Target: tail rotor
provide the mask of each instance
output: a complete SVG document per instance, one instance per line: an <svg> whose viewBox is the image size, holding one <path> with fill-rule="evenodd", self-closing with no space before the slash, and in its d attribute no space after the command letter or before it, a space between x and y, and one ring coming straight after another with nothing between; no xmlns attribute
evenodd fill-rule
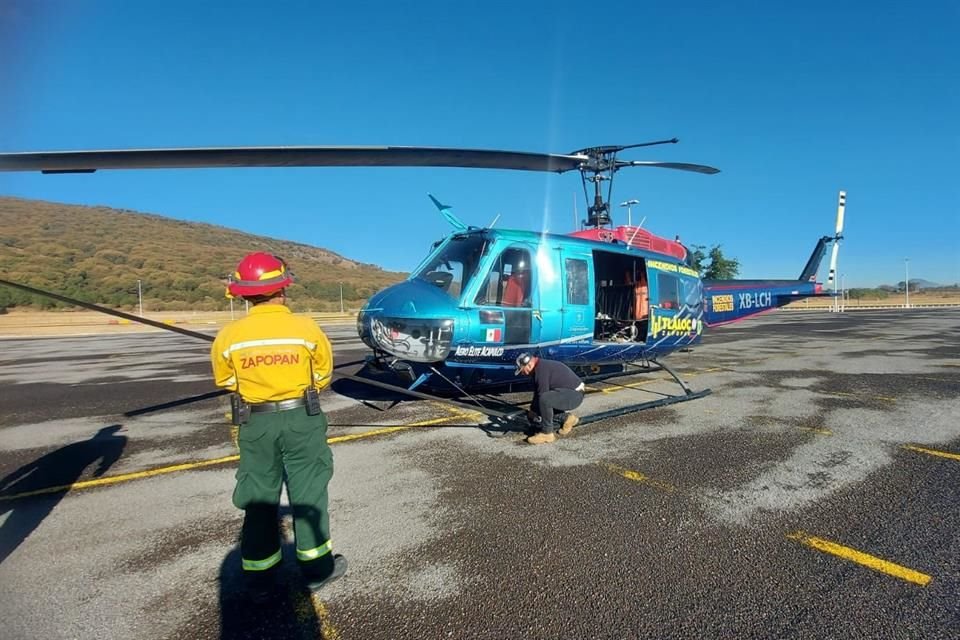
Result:
<svg viewBox="0 0 960 640"><path fill-rule="evenodd" d="M837 264L840 242L843 237L842 233L843 229L845 208L846 192L840 190L838 200L838 205L836 225L831 257L827 287L832 288L835 297L837 295ZM834 310L839 311L840 307L838 300L834 297Z"/></svg>
<svg viewBox="0 0 960 640"><path fill-rule="evenodd" d="M843 229L845 208L846 192L841 190L839 193L837 217L835 235L833 239L834 244L832 250L829 272L827 285L836 293L836 273L838 254L840 241L843 237L842 233Z"/></svg>

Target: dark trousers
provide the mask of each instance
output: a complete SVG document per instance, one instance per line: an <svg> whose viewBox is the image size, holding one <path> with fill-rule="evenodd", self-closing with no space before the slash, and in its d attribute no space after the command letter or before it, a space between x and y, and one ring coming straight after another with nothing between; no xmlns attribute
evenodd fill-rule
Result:
<svg viewBox="0 0 960 640"><path fill-rule="evenodd" d="M308 416L301 407L275 413L253 413L239 431L240 460L233 500L235 506L245 511L241 540L242 568L247 572L265 572L281 561L278 510L282 484L286 475L287 491L293 515L297 554L302 567L310 573L323 576L333 571L333 557L329 531L328 500L328 484L333 474L332 452L326 441L327 421L324 415Z"/></svg>
<svg viewBox="0 0 960 640"><path fill-rule="evenodd" d="M541 429L545 432L552 432L556 429L553 420L555 411L561 412L573 410L582 403L584 397L582 392L571 389L554 389L540 395L534 411L540 415L542 419Z"/></svg>

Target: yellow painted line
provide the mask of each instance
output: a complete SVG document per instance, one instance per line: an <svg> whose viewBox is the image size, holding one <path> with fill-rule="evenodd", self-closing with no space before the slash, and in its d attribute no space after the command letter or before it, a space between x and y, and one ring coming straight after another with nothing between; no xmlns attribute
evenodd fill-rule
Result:
<svg viewBox="0 0 960 640"><path fill-rule="evenodd" d="M813 536L801 531L786 535L788 539L796 540L810 547L862 565L879 572L887 574L925 587L932 580L931 576L902 566L827 540Z"/></svg>
<svg viewBox="0 0 960 640"><path fill-rule="evenodd" d="M7 496L0 496L0 501L7 501L29 496L38 495L103 486L187 470L233 462L239 460L239 454L225 457L189 463L179 464L155 469L100 478L78 482L68 485L55 486Z"/></svg>
<svg viewBox="0 0 960 640"><path fill-rule="evenodd" d="M960 461L960 454L952 453L929 449L912 445L904 445L904 448L910 450L922 453L954 460Z"/></svg>
<svg viewBox="0 0 960 640"><path fill-rule="evenodd" d="M802 429L806 430L822 435L828 435L832 436L833 432L827 429L820 428L816 427L799 427Z"/></svg>
<svg viewBox="0 0 960 640"><path fill-rule="evenodd" d="M634 389L657 382L668 380L667 378L656 378L639 382L622 384L618 383L614 388L610 386L601 388L591 387L587 387L588 392L597 393L610 394L624 391L626 389Z"/></svg>
<svg viewBox="0 0 960 640"><path fill-rule="evenodd" d="M318 594L315 593L310 595L312 603L321 627L322 636L324 640L339 640L340 636L339 631L334 627L328 610L326 606L320 599Z"/></svg>
<svg viewBox="0 0 960 640"><path fill-rule="evenodd" d="M115 484L162 475L239 461L239 454L219 458L179 464L142 471L81 481L72 484L47 487L27 492L4 496L0 496L0 502L13 500L26 497L84 489ZM383 435L409 429L439 424L463 417L463 415L452 415L439 418L398 426L372 430L350 435L331 437L326 440L329 445Z"/></svg>
<svg viewBox="0 0 960 640"><path fill-rule="evenodd" d="M602 464L606 469L629 480L636 482L649 484L666 491L672 492L676 489L671 485L660 481L655 480L639 472L631 470L612 464Z"/></svg>
<svg viewBox="0 0 960 640"><path fill-rule="evenodd" d="M448 411L453 416L466 419L479 418L485 415L478 411L468 410L444 403L430 401L429 405Z"/></svg>
<svg viewBox="0 0 960 640"><path fill-rule="evenodd" d="M288 594L293 605L293 610L296 620L300 625L305 626L311 622L316 614L312 599L312 593L309 597L298 587L291 585L288 588Z"/></svg>
<svg viewBox="0 0 960 640"><path fill-rule="evenodd" d="M889 402L896 402L895 398L883 396L873 395L864 395L841 392L819 392L825 395L829 395L841 397L862 398L868 398L877 399Z"/></svg>
<svg viewBox="0 0 960 640"><path fill-rule="evenodd" d="M722 367L712 367L705 369L696 371L691 373L684 374L688 376L693 376L706 373L709 373L726 370Z"/></svg>
<svg viewBox="0 0 960 640"><path fill-rule="evenodd" d="M662 381L673 381L673 377L657 377L633 383L615 383L616 387L608 386L604 387L586 386L586 393L597 393L610 394L622 391L626 388L636 388ZM725 370L721 367L714 367L685 373L680 377L687 378L695 377L699 374ZM647 375L642 373L636 373L635 375Z"/></svg>
<svg viewBox="0 0 960 640"><path fill-rule="evenodd" d="M442 417L409 424L383 428L349 435L331 437L327 439L328 444L333 444L393 433L414 428L441 424L463 416L459 414L457 415L450 415Z"/></svg>
<svg viewBox="0 0 960 640"><path fill-rule="evenodd" d="M291 585L288 592L292 603L296 621L303 627L311 626L314 621L319 622L323 640L340 640L340 633L334 626L327 608L320 598L319 594L315 593L306 594L302 589Z"/></svg>

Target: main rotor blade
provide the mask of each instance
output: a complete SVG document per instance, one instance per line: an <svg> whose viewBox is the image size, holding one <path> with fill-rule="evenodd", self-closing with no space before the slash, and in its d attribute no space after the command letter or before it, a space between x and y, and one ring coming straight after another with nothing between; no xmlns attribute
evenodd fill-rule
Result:
<svg viewBox="0 0 960 640"><path fill-rule="evenodd" d="M134 322L177 333L190 337L210 342L214 341L215 337L209 335L174 326L158 321L138 316L92 303L86 302L41 289L3 279L0 279L0 285L5 285L32 294L46 297L63 302L114 316Z"/></svg>
<svg viewBox="0 0 960 640"><path fill-rule="evenodd" d="M229 147L148 149L7 153L0 154L0 171L41 171L45 173L88 173L103 169L168 169L191 168L375 166L392 167L462 167L554 172L560 173L578 168L589 158L584 155L565 155L489 150L413 147L282 146L278 147Z"/></svg>
<svg viewBox="0 0 960 640"><path fill-rule="evenodd" d="M712 175L720 172L720 170L711 166L687 163L667 162L645 161L617 161L618 167L629 166L640 166L674 169L695 172Z"/></svg>
<svg viewBox="0 0 960 640"><path fill-rule="evenodd" d="M605 157L613 148L598 147L567 155L494 150L412 147L291 146L287 147L227 147L0 153L0 171L40 171L44 173L89 173L106 169L166 169L272 167L451 167L499 169L563 173L567 171L583 169L588 171L609 170L612 164ZM645 166L675 169L711 174L720 171L712 167L685 163L641 161L615 161L615 169L630 166Z"/></svg>
<svg viewBox="0 0 960 640"><path fill-rule="evenodd" d="M584 148L570 153L569 155L586 155L593 156L599 154L607 154L616 153L628 149L666 144L676 144L680 140L675 137L670 139L625 145L609 145Z"/></svg>

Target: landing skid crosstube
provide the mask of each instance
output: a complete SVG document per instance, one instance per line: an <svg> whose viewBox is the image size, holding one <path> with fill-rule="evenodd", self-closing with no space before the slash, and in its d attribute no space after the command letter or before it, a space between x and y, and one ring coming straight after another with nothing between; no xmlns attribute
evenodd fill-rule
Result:
<svg viewBox="0 0 960 640"><path fill-rule="evenodd" d="M650 360L657 368L643 367L635 367L643 372L662 370L666 371L681 388L684 393L675 395L667 394L657 394L664 396L657 399L619 407L587 415L580 418L578 425L584 425L641 411L685 402L701 398L711 394L712 390L708 388L700 391L694 391L669 367L663 363L655 360ZM490 437L502 437L512 432L528 432L531 428L523 413L502 419L494 419L487 425L480 426ZM606 378L615 377L612 373L586 379L589 383L597 382L626 389L641 390L629 386L606 382ZM650 393L659 393L644 390Z"/></svg>

